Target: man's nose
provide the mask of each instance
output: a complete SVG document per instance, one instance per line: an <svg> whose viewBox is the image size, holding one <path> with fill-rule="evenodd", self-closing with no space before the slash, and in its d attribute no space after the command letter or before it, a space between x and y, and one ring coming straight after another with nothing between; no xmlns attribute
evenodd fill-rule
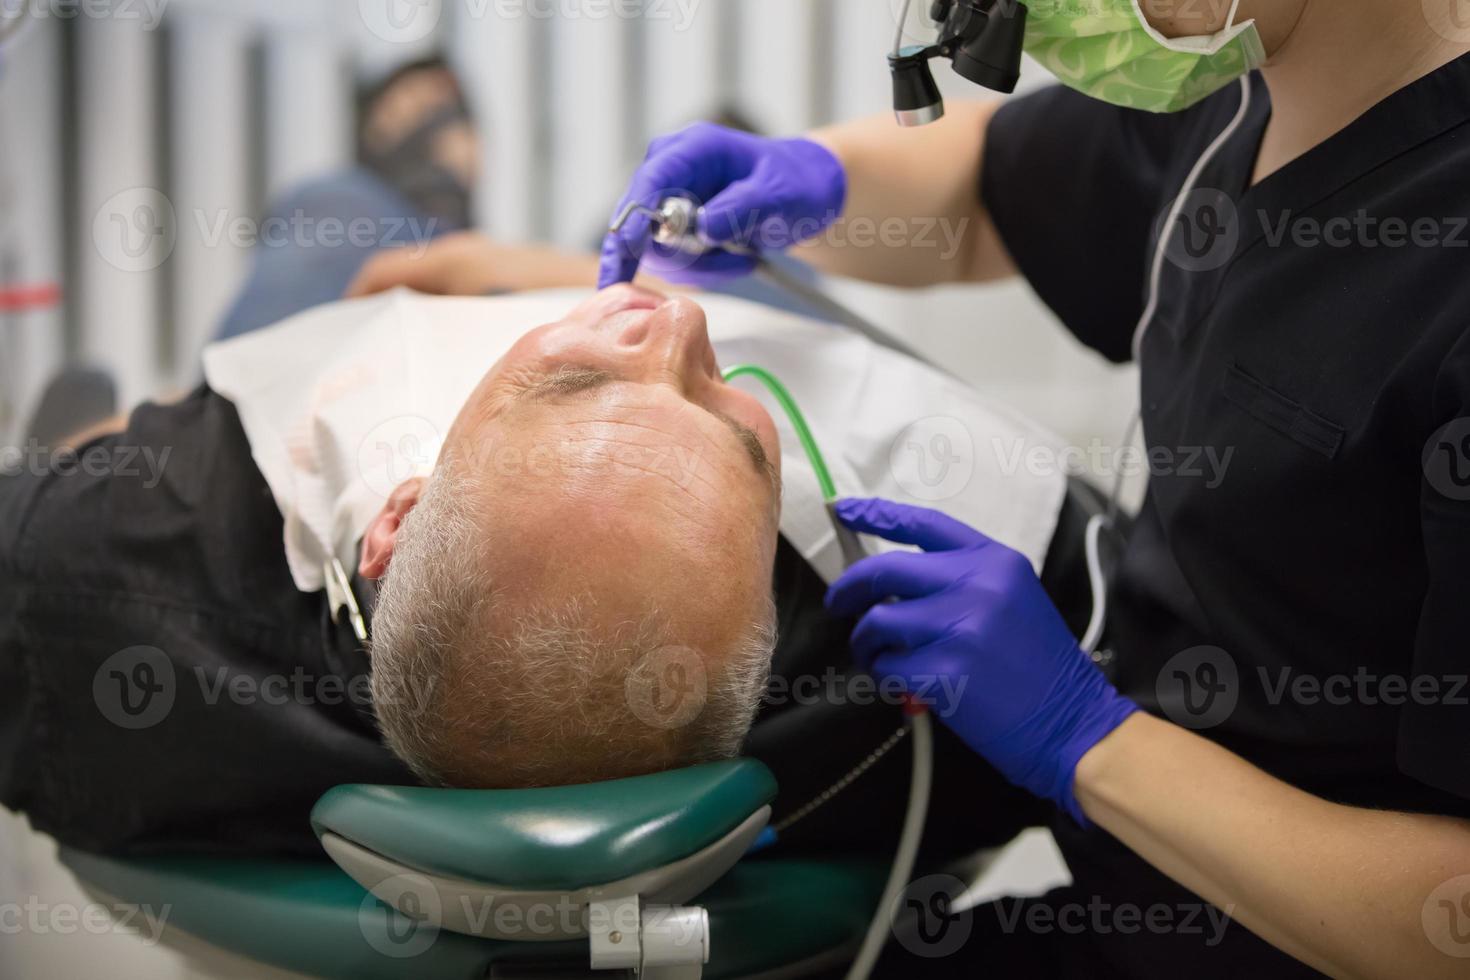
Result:
<svg viewBox="0 0 1470 980"><path fill-rule="evenodd" d="M623 343L637 348L640 354L639 363L652 380L663 380L684 388L692 378L707 378L714 369L714 356L709 340L705 313L697 303L686 297L676 297L660 305L641 325L630 328L622 339Z"/></svg>

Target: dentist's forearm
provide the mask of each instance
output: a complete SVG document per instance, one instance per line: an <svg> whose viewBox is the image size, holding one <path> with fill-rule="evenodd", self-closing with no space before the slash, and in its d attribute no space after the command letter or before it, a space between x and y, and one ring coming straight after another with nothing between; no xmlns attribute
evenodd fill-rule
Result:
<svg viewBox="0 0 1470 980"><path fill-rule="evenodd" d="M910 287L952 282L985 281L1009 277L1016 272L980 200L980 174L986 129L999 102L950 102L941 121L918 128L899 128L890 113L824 128L809 135L837 154L847 174L848 188L842 219L816 239L795 249L796 254L825 271L884 284Z"/></svg>
<svg viewBox="0 0 1470 980"><path fill-rule="evenodd" d="M1464 977L1467 961L1444 954L1453 920L1446 916L1438 948L1426 934L1421 912L1432 891L1451 878L1470 873L1470 822L1448 818L1359 809L1325 802L1274 778L1205 738L1141 712L1136 713L1084 755L1076 770L1075 793L1087 816L1175 880L1231 914L1235 920L1285 952L1330 975L1348 977Z"/></svg>

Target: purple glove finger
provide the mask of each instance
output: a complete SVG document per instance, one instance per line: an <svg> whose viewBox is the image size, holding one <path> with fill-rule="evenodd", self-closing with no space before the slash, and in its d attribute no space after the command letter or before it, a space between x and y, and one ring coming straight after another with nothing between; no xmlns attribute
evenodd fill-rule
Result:
<svg viewBox="0 0 1470 980"><path fill-rule="evenodd" d="M732 182L704 204L705 235L713 242L737 241L765 251L778 251L815 236L839 218L846 197L846 175L839 161L827 148L808 140L781 141L780 152L761 156L747 177Z"/></svg>
<svg viewBox="0 0 1470 980"><path fill-rule="evenodd" d="M976 547L991 543L991 539L960 521L934 510L899 503L879 498L846 498L836 504L836 514L848 528L861 532L868 533L899 543L917 546L931 552Z"/></svg>
<svg viewBox="0 0 1470 980"><path fill-rule="evenodd" d="M665 196L674 191L686 191L694 169L689 162L687 149L682 141L685 134L674 134L659 152L651 149L649 157L636 174L628 190L613 212L612 220L621 215L633 201L646 208L655 209ZM633 211L617 231L609 231L604 238L600 255L598 287L603 288L621 282L631 281L651 243L651 222L642 211Z"/></svg>
<svg viewBox="0 0 1470 980"><path fill-rule="evenodd" d="M914 599L942 590L953 582L953 571L942 562L934 561L937 556L910 552L887 552L862 559L851 566L828 588L823 604L833 616L844 617L857 615L873 605L889 598Z"/></svg>
<svg viewBox="0 0 1470 980"><path fill-rule="evenodd" d="M630 244L624 236L628 231L627 227L620 233L609 232L604 238L600 253L597 285L600 290L619 283L629 282L635 277L640 261L641 249Z"/></svg>
<svg viewBox="0 0 1470 980"><path fill-rule="evenodd" d="M917 657L901 652L879 653L868 670L874 677L895 678L901 682L904 690L913 696L914 702L930 707L934 714L946 722L957 708L955 691L963 692L968 683L968 676L956 672L962 666L934 662L929 658Z"/></svg>
<svg viewBox="0 0 1470 980"><path fill-rule="evenodd" d="M853 631L850 642L853 659L866 670L880 655L914 651L938 638L948 626L950 620L942 603L935 602L942 597L933 596L899 603L875 605L864 614Z"/></svg>
<svg viewBox="0 0 1470 980"><path fill-rule="evenodd" d="M765 175L758 169L751 176L732 182L714 196L703 208L702 234L711 242L747 245L755 240L763 210L775 207L771 199Z"/></svg>

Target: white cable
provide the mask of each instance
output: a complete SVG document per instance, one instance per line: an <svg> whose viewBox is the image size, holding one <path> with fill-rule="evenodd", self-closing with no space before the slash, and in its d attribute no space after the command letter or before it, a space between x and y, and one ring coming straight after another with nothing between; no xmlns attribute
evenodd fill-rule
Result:
<svg viewBox="0 0 1470 980"><path fill-rule="evenodd" d="M1101 564L1100 547L1101 530L1110 522L1103 515L1097 514L1090 518L1086 529L1085 542L1086 563L1092 594L1092 613L1088 626L1080 643L1081 649L1089 655L1094 653L1106 623L1106 582Z"/></svg>
<svg viewBox="0 0 1470 980"><path fill-rule="evenodd" d="M892 53L895 57L899 55L903 45L904 31L910 7L911 0L904 0L898 17L897 28Z"/></svg>
<svg viewBox="0 0 1470 980"><path fill-rule="evenodd" d="M1159 235L1150 271L1149 299L1133 333L1131 348L1134 364L1140 363L1141 344L1158 310L1163 266L1169 244L1187 199L1194 189L1204 170L1219 151L1237 132L1249 113L1253 97L1251 78L1248 73L1240 79L1241 101L1235 116L1196 161L1174 201ZM1108 501L1106 522L1111 526L1118 512L1123 480L1121 466L1115 475ZM1133 443L1135 431L1141 420L1141 407L1130 420L1123 439L1124 448ZM1096 602L1098 581L1094 578L1094 620L1100 615ZM1089 552L1089 575L1093 573L1092 556ZM1090 521L1088 531L1091 542L1092 525ZM1083 649L1092 652L1084 641ZM1093 633L1091 623L1087 635Z"/></svg>
<svg viewBox="0 0 1470 980"><path fill-rule="evenodd" d="M1232 138L1246 118L1252 102L1251 75L1241 77L1241 102L1235 117L1207 148L1193 167L1172 206L1164 226L1160 231L1150 275L1150 299L1134 331L1132 346L1133 360L1138 363L1142 339L1157 312L1163 264L1169 242L1189 194L1193 191L1203 171L1222 147Z"/></svg>
<svg viewBox="0 0 1470 980"><path fill-rule="evenodd" d="M889 876L876 911L858 953L846 975L846 980L867 980L886 942L893 919L893 909L907 886L914 867L930 800L933 766L931 721L927 711L910 716L913 750L910 796L902 830Z"/></svg>
<svg viewBox="0 0 1470 980"><path fill-rule="evenodd" d="M1253 90L1250 75L1245 75L1240 79L1241 101L1235 116L1196 161L1174 201L1159 234L1150 270L1149 299L1133 333L1131 348L1134 362L1139 364L1142 341L1158 310L1164 261L1176 225L1188 198L1195 188L1204 170L1223 146L1233 137L1245 120L1252 104ZM1100 640L1106 619L1106 584L1103 578L1099 551L1100 535L1103 527L1112 525L1119 511L1123 479L1121 466L1114 477L1107 504L1106 515L1094 515L1089 521L1086 531L1086 560L1092 591L1092 616L1080 645L1090 655ZM1123 440L1123 447L1131 445L1141 418L1141 409L1130 418Z"/></svg>

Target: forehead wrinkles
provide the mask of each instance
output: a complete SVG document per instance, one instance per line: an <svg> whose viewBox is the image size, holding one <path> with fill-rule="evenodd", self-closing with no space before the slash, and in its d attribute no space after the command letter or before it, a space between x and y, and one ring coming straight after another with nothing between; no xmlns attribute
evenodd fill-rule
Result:
<svg viewBox="0 0 1470 980"><path fill-rule="evenodd" d="M562 424L559 439L568 452L591 464L590 476L595 478L600 465L627 471L640 471L668 478L686 493L692 493L695 482L704 485L713 493L722 494L728 489L717 480L715 466L706 463L706 452L700 445L689 445L688 440L675 438L666 427L623 417L584 419ZM712 438L701 429L698 437L706 446L713 445ZM726 453L715 454L716 463Z"/></svg>

